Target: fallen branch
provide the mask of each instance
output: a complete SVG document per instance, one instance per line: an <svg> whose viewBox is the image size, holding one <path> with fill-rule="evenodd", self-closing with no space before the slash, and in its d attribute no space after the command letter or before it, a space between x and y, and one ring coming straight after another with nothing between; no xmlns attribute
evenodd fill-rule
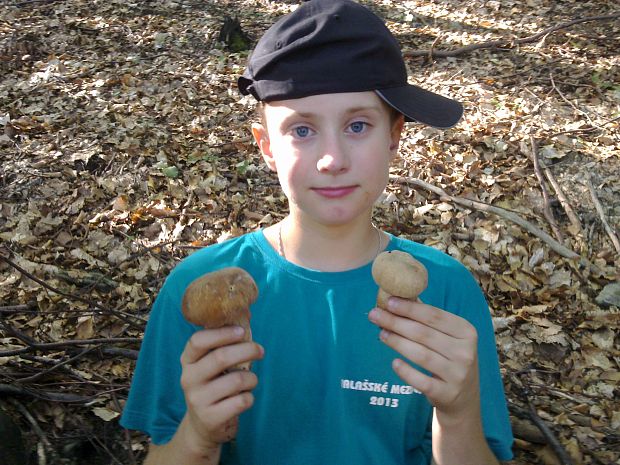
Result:
<svg viewBox="0 0 620 465"><path fill-rule="evenodd" d="M23 268L2 254L0 254L0 260L4 261L25 276L49 290L59 295L73 299L87 304L105 313L113 315L125 322L134 328L137 329L143 330L143 327L130 319L129 317L139 319L144 322L143 319L135 315L127 315L121 312L111 309L85 298L69 293L65 292L50 285L49 284L33 275Z"/></svg>
<svg viewBox="0 0 620 465"><path fill-rule="evenodd" d="M563 257L570 259L580 258L578 254L559 243L552 237L533 224L523 219L514 213L501 208L490 205L474 200L461 198L449 195L442 189L418 179L409 179L399 176L390 175L390 180L405 184L421 187L434 193L441 197L449 200L454 203L470 208L495 214L515 223L527 231L544 241L550 248Z"/></svg>
<svg viewBox="0 0 620 465"><path fill-rule="evenodd" d="M605 230L618 254L620 254L620 241L618 237L608 222L602 206L598 198L594 188L590 177L586 175L588 189L589 189L591 197L594 203L597 212L603 225Z"/></svg>
<svg viewBox="0 0 620 465"><path fill-rule="evenodd" d="M140 338L124 337L117 338L101 338L78 340L68 340L50 343L38 343L30 345L30 349L37 350L47 351L60 348L64 348L68 346L77 345L77 346L94 344L117 343L138 343L142 340ZM13 355L13 351L0 351L0 356L6 356ZM28 350L18 349L20 353L28 352Z"/></svg>
<svg viewBox="0 0 620 465"><path fill-rule="evenodd" d="M32 383L38 380L51 372L63 367L70 368L65 366L75 361L84 356L90 352L96 349L98 347L92 347L83 349L80 353L66 360L54 363L51 367L44 370L39 371L33 375L17 379L16 382L21 384L28 383Z"/></svg>
<svg viewBox="0 0 620 465"><path fill-rule="evenodd" d="M559 228L552 211L550 204L549 194L541 171L537 144L534 136L530 136L531 151L531 155L534 167L535 174L539 182L544 202L543 213L549 224L558 242L563 243L564 239L561 231Z"/></svg>
<svg viewBox="0 0 620 465"><path fill-rule="evenodd" d="M49 391L38 391L24 387L19 387L14 385L0 384L0 395L25 396L29 396L48 401L72 403L84 403L89 402L100 395L100 393L94 396L82 396L74 394Z"/></svg>
<svg viewBox="0 0 620 465"><path fill-rule="evenodd" d="M538 427L555 453L562 465L574 465L574 462L568 453L555 436L555 435L552 431L540 417L537 413L535 407L529 399L527 400L528 406L528 410L530 418L534 424Z"/></svg>
<svg viewBox="0 0 620 465"><path fill-rule="evenodd" d="M620 17L620 12L615 14L582 18L563 23L550 27L530 36L519 39L505 39L489 41L481 43L468 45L454 50L441 50L437 51L431 50L412 50L403 52L405 57L434 57L439 58L454 57L466 54L481 49L489 49L496 48L509 49L519 45L536 42L552 33L581 23L595 21L604 21L616 19Z"/></svg>
<svg viewBox="0 0 620 465"><path fill-rule="evenodd" d="M39 456L39 463L46 463L46 456L45 449L49 450L51 454L55 456L55 453L51 443L42 429L36 420L24 405L15 399L9 399L12 404L17 408L30 424L32 429L40 439L40 443L37 451ZM53 458L57 460L57 456Z"/></svg>
<svg viewBox="0 0 620 465"><path fill-rule="evenodd" d="M543 172L556 193L557 198L567 215L572 226L572 231L569 227L569 231L575 236L579 235L582 230L581 222L572 207L561 186L558 182L548 166L543 166Z"/></svg>
<svg viewBox="0 0 620 465"><path fill-rule="evenodd" d="M25 313L36 312L36 304L32 303L33 304L20 304L16 305L0 306L0 313Z"/></svg>
<svg viewBox="0 0 620 465"><path fill-rule="evenodd" d="M603 130L606 125L616 122L620 120L620 116L605 121L600 124L596 126L587 126L580 128L575 129L556 132L548 135L547 138L552 138L556 137L560 135L569 134L574 134L587 133L595 131Z"/></svg>
<svg viewBox="0 0 620 465"><path fill-rule="evenodd" d="M108 347L104 348L100 348L99 351L106 355L118 356L122 356L130 359L137 360L139 352L138 350L128 349L113 347Z"/></svg>
<svg viewBox="0 0 620 465"><path fill-rule="evenodd" d="M19 349L4 351L0 351L0 356L9 356L39 350L43 351L50 350L72 346L78 346L96 344L125 343L137 343L141 342L141 338L125 337L99 338L90 339L70 340L46 343L41 343L10 326L4 323L0 322L7 333L7 335L15 337L25 343L29 347Z"/></svg>

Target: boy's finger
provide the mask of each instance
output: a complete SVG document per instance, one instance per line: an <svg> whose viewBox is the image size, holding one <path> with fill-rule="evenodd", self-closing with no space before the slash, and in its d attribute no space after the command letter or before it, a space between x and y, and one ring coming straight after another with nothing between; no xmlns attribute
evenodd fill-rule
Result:
<svg viewBox="0 0 620 465"><path fill-rule="evenodd" d="M239 370L231 372L216 378L209 382L208 387L204 387L188 393L186 401L195 407L199 406L202 408L209 408L228 398L244 392L253 390L258 384L258 377L252 372Z"/></svg>
<svg viewBox="0 0 620 465"><path fill-rule="evenodd" d="M447 358L450 358L447 353L454 342L453 338L438 330L410 318L400 316L388 311L376 307L369 315L369 318L380 327L391 332L423 346L436 352Z"/></svg>
<svg viewBox="0 0 620 465"><path fill-rule="evenodd" d="M230 369L242 363L255 361L261 359L264 353L263 347L254 342L241 342L219 347L211 351L191 365L191 368L185 369L183 375L187 384L205 383L219 376L225 371Z"/></svg>
<svg viewBox="0 0 620 465"><path fill-rule="evenodd" d="M398 376L409 385L415 389L428 397L430 402L435 405L434 401L441 381L425 374L410 365L404 361L396 358L392 363L392 367Z"/></svg>
<svg viewBox="0 0 620 465"><path fill-rule="evenodd" d="M445 380L449 375L451 364L450 360L443 355L425 346L393 332L382 330L380 334L381 340L387 345L396 351L409 361L428 371L438 378Z"/></svg>
<svg viewBox="0 0 620 465"><path fill-rule="evenodd" d="M226 398L212 406L209 413L212 417L221 419L221 424L223 424L239 415L250 408L254 402L254 395L250 392L246 391L230 397Z"/></svg>
<svg viewBox="0 0 620 465"><path fill-rule="evenodd" d="M238 370L226 374L213 380L211 388L213 393L213 403L220 402L227 398L244 392L253 390L258 385L258 377L253 372Z"/></svg>
<svg viewBox="0 0 620 465"><path fill-rule="evenodd" d="M238 364L255 360L262 358L263 352L262 347L253 342L244 342L217 348L192 364L184 366L181 377L181 385L185 393L194 391L197 386L202 386L213 381L222 375L222 373Z"/></svg>
<svg viewBox="0 0 620 465"><path fill-rule="evenodd" d="M181 356L181 364L188 364L194 363L209 352L218 347L240 341L243 337L244 332L244 328L236 326L229 326L216 329L209 329L198 331L189 339Z"/></svg>
<svg viewBox="0 0 620 465"><path fill-rule="evenodd" d="M391 297L388 303L388 310L394 314L415 320L455 338L462 339L468 339L475 336L475 330L469 322L459 316L433 306L395 297Z"/></svg>

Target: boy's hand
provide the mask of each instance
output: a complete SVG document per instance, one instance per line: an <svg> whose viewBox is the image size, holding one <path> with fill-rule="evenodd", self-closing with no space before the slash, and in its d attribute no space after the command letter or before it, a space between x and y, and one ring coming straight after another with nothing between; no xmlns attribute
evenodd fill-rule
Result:
<svg viewBox="0 0 620 465"><path fill-rule="evenodd" d="M480 409L477 346L477 333L473 325L461 317L435 307L414 301L391 297L389 301L388 311L378 308L372 309L368 318L383 329L380 335L383 342L401 354L407 359L432 373L432 378L399 359L394 360L393 367L396 373L407 383L424 394L436 409L437 419L440 423L457 423L464 419L480 418Z"/></svg>
<svg viewBox="0 0 620 465"><path fill-rule="evenodd" d="M190 441L197 449L205 451L219 447L221 443L229 441L236 435L238 416L253 405L254 397L250 391L256 387L258 381L256 375L249 371L240 371L224 372L239 363L257 360L263 357L263 348L254 342L243 342L243 328L229 326L217 329L209 329L196 332L187 343L181 357L182 372L181 383L185 396L187 411L184 421L187 434L191 436Z"/></svg>

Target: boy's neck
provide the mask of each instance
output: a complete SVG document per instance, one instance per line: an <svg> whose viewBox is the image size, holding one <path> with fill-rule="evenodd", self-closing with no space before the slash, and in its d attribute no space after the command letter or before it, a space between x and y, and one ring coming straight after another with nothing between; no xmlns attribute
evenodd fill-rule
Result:
<svg viewBox="0 0 620 465"><path fill-rule="evenodd" d="M359 220L352 224L333 226L314 223L290 216L281 222L265 230L265 234L272 247L285 259L297 265L310 269L330 272L343 271L358 268L370 262L386 247L389 240L386 234L382 232L373 225L370 219Z"/></svg>

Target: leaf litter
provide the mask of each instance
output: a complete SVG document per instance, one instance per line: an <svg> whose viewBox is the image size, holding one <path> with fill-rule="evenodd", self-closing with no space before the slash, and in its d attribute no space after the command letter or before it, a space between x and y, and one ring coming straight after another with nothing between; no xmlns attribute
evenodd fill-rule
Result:
<svg viewBox="0 0 620 465"><path fill-rule="evenodd" d="M251 39L255 41L274 19L295 7L295 2L260 0L120 2L120 1L5 2L0 8L0 234L2 258L0 262L0 390L31 413L30 421L13 402L1 402L28 432L35 423L46 433L27 433L27 444L56 463L135 463L142 458L148 441L142 434L123 432L116 422L125 398L150 305L169 270L191 251L279 221L286 213L286 203L273 174L262 164L248 127L256 117L252 100L239 95L234 87L249 52L232 52L216 40L227 13L234 11ZM440 248L464 263L475 275L487 295L493 316L502 370L516 437L514 464L567 464L535 425L536 417L546 423L574 464L620 464L618 308L620 254L607 234L588 188L588 179L616 236L620 222L620 105L619 21L589 21L549 34L535 43L477 51L456 57L432 58L432 50L449 50L491 40L513 40L577 18L617 13L615 2L496 1L492 2L364 1L385 19L406 51L427 50L428 54L406 58L413 82L464 101L467 113L457 128L443 131L411 125L405 132L391 182L377 206L374 220L387 231ZM531 137L537 141L540 165L553 175L580 223L572 224L552 185L550 208L563 234L562 244L580 256L570 260L553 251L547 242L503 217L457 203L401 179L419 179L444 190L449 195L504 208L552 235L544 214L545 203L532 161Z"/></svg>

